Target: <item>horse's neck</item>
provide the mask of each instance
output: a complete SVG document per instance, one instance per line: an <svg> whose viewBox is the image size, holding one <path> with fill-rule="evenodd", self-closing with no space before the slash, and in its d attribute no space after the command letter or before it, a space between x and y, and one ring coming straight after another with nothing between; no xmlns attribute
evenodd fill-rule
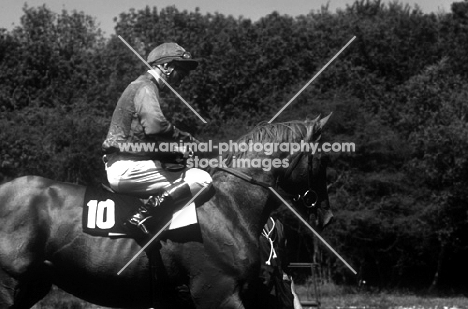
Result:
<svg viewBox="0 0 468 309"><path fill-rule="evenodd" d="M260 236L262 228L270 213L268 208L269 194L268 189L250 183L230 174L224 172L214 178L215 185L221 193L218 195L219 203L218 207L228 208L230 215L240 221L241 225L249 229L249 233L253 233L256 237ZM256 180L268 182L268 177L257 174L250 173L249 176L252 176Z"/></svg>

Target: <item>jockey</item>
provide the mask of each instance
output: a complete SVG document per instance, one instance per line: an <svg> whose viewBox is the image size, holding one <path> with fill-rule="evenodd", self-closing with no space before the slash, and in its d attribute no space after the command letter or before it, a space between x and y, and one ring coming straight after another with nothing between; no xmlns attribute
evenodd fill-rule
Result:
<svg viewBox="0 0 468 309"><path fill-rule="evenodd" d="M205 171L194 168L190 169L180 164L188 153L182 150L170 153L157 151L158 146L162 142L172 143L189 142L197 142L190 134L179 130L167 120L163 114L161 107L160 91L166 88L165 81L172 86L179 86L184 77L198 66L198 62L183 48L175 43L164 43L153 49L147 57L147 61L157 73L157 79L148 71L129 84L118 101L111 122L107 136L102 145L107 176L111 188L119 193L135 195L144 198L150 196L147 202L124 224L131 229L138 228L147 235L148 231L144 223L152 214L152 210L158 207L171 208L186 202L203 188L209 186L212 181L211 176ZM156 151L150 151L146 148L131 147L140 144L151 144L155 147Z"/></svg>

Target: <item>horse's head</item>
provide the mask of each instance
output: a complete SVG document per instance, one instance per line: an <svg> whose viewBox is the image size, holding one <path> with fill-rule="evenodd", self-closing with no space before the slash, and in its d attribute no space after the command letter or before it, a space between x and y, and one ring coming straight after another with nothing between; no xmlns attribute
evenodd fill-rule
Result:
<svg viewBox="0 0 468 309"><path fill-rule="evenodd" d="M305 133L299 142L305 143L309 143L309 148L288 154L288 159L289 163L288 167L282 170L278 170L277 186L287 193L293 196L291 201L299 212L308 217L309 221L314 220L317 228L322 229L331 222L333 215L330 206L327 185L327 165L330 159L321 153L319 144L323 128L331 115L323 118L318 117L311 121L304 121Z"/></svg>
<svg viewBox="0 0 468 309"><path fill-rule="evenodd" d="M257 167L257 177L261 176L279 190L289 196L289 200L294 203L296 209L311 220L313 216L316 220L315 225L321 229L329 223L333 216L330 209L326 179L327 157L321 154L318 145L324 127L330 116L322 118L318 117L313 120L283 122L285 123L261 123L250 132L239 139L237 142L252 146L250 150L241 153L231 154L230 161L231 167L233 158L239 159L258 160L262 163L263 170ZM255 151L255 144L262 144L263 147L261 151ZM269 162L269 169L265 170L264 162ZM251 168L249 169L251 173L255 170Z"/></svg>

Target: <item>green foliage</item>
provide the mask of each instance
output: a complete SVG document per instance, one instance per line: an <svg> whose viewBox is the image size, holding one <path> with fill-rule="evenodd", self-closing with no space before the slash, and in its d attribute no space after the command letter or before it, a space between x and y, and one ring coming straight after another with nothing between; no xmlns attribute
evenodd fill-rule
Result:
<svg viewBox="0 0 468 309"><path fill-rule="evenodd" d="M3 175L9 177L33 174L53 179L84 184L91 183L105 179L100 160L100 145L107 132L108 121L88 114L89 110L78 110L80 109L66 110L62 108L26 108L20 111L5 113L0 121L0 127L1 171Z"/></svg>
<svg viewBox="0 0 468 309"><path fill-rule="evenodd" d="M25 7L20 26L11 31L0 29L0 181L27 174L34 174L65 181L87 183L105 179L100 150L116 102L126 85L147 69L116 35L121 36L144 57L156 46L167 41L177 42L200 60L200 66L177 91L209 122L206 126L171 92L164 92L165 112L175 125L204 139L223 140L237 138L260 121L271 119L354 35L357 39L286 108L276 121L309 118L334 112L323 138L328 141L355 142L357 153L331 155L332 166L337 176L330 193L337 223L324 231L324 235L360 272L360 278L367 280L370 285L382 287L468 287L460 280L453 280L454 276L468 275L467 217L468 141L467 119L468 103L468 1L454 2L450 13L424 14L420 10L398 2L387 4L377 0L360 0L334 13L325 8L294 18L274 12L256 21L219 14L179 11L176 7L132 9L116 17L116 34L105 40L93 18L82 12L52 12L45 6L35 8ZM348 283L356 281L341 263L323 251L321 257L328 279ZM311 252L310 237L296 245L303 252L296 255L303 257Z"/></svg>
<svg viewBox="0 0 468 309"><path fill-rule="evenodd" d="M89 79L89 58L102 41L93 19L82 13L74 12L70 14L64 11L60 14L53 13L44 6L36 8L29 8L25 6L21 25L8 34L1 42L6 46L11 46L12 50L5 47L4 55L1 64L3 86L0 100L3 110L12 110L30 106L44 106L49 107L61 105L70 105L86 99L86 92Z"/></svg>

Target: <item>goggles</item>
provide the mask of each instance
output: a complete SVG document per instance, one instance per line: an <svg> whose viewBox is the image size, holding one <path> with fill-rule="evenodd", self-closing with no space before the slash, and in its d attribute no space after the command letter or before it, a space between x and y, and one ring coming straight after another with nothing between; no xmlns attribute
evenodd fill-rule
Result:
<svg viewBox="0 0 468 309"><path fill-rule="evenodd" d="M192 56L190 52L184 52L181 57L183 59L192 59Z"/></svg>

